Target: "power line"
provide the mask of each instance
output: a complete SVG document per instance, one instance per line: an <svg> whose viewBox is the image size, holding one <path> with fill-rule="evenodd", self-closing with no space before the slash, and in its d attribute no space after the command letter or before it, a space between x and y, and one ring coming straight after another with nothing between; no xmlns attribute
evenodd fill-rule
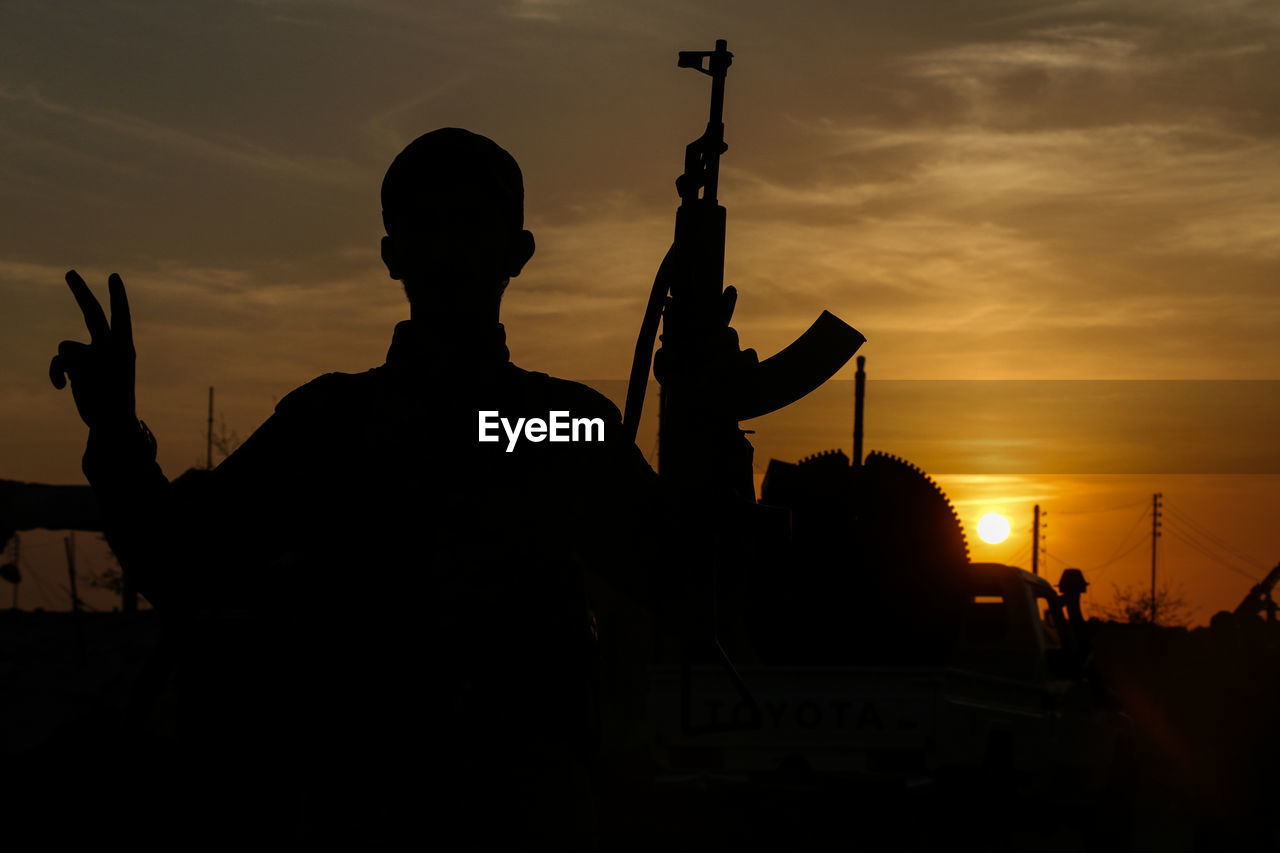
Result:
<svg viewBox="0 0 1280 853"><path fill-rule="evenodd" d="M1005 565L1009 565L1019 567L1018 564L1030 554L1030 545L1024 545L1015 556L1002 561Z"/></svg>
<svg viewBox="0 0 1280 853"><path fill-rule="evenodd" d="M1145 499L1124 504L1100 509L1066 510L1054 509L1056 515L1076 515L1113 512L1140 506L1147 507L1150 502Z"/></svg>
<svg viewBox="0 0 1280 853"><path fill-rule="evenodd" d="M1089 571L1098 573L1094 577L1099 577L1106 572L1105 570L1120 560L1136 551L1146 543L1143 538L1139 538L1130 548L1105 562L1096 566L1092 567Z"/></svg>
<svg viewBox="0 0 1280 853"><path fill-rule="evenodd" d="M1269 569L1263 562L1247 555L1210 533L1188 517L1174 508L1169 510L1190 528L1189 533L1197 532L1201 537L1207 539L1216 544L1218 548L1231 553L1232 555L1255 568L1265 571Z"/></svg>
<svg viewBox="0 0 1280 853"><path fill-rule="evenodd" d="M1195 531L1188 527L1183 527L1184 521L1177 519L1170 519L1171 523L1175 525L1175 532L1181 531L1179 538L1202 554L1210 557L1221 564L1230 568L1238 573L1252 578L1257 581L1257 577L1233 564L1233 560L1240 560L1238 556L1225 552L1220 548L1215 548L1212 543L1197 541Z"/></svg>
<svg viewBox="0 0 1280 853"><path fill-rule="evenodd" d="M1009 565L1015 565L1030 554L1031 550L1031 546L1028 544L1023 547L1017 554L1017 555L1009 560Z"/></svg>
<svg viewBox="0 0 1280 853"><path fill-rule="evenodd" d="M1222 550L1230 553L1235 557L1257 568L1264 569L1268 568L1262 562L1238 549L1210 532L1188 516L1175 509L1169 510L1174 514L1185 524L1190 528L1189 532L1196 534L1212 543Z"/></svg>
<svg viewBox="0 0 1280 853"><path fill-rule="evenodd" d="M1095 578L1101 575L1105 570L1134 552L1147 543L1145 537L1140 537L1126 548L1128 541L1138 529L1142 522L1149 516L1151 504L1145 500L1141 502L1144 509L1127 530L1114 551L1106 560L1085 569L1088 573L1096 573ZM1073 564L1045 550L1046 555L1067 567L1080 564ZM1127 505L1123 508L1129 508L1138 504Z"/></svg>
<svg viewBox="0 0 1280 853"><path fill-rule="evenodd" d="M1192 540L1180 534L1176 528L1171 528L1170 531L1174 536L1203 555L1209 557L1228 569L1257 583L1260 579L1256 576L1249 573L1229 563L1223 559Z"/></svg>
<svg viewBox="0 0 1280 853"><path fill-rule="evenodd" d="M1216 552L1219 559L1225 559L1229 562L1248 564L1250 568L1259 568L1253 560L1231 548L1215 538L1211 538L1195 528L1185 516L1179 513L1169 519L1170 523L1178 527L1186 537L1190 539L1203 550Z"/></svg>
<svg viewBox="0 0 1280 853"><path fill-rule="evenodd" d="M1144 509L1126 532L1113 552L1101 565L1108 565L1115 561L1121 550L1124 549L1129 539L1147 517L1150 511L1150 507L1144 500ZM1141 542L1141 538L1137 541Z"/></svg>
<svg viewBox="0 0 1280 853"><path fill-rule="evenodd" d="M1126 532L1113 552L1107 559L1084 570L1091 572L1096 572L1112 565L1135 551L1145 543L1145 539L1141 537L1126 549L1126 545L1130 538L1150 513L1150 505L1147 501L1143 501L1144 509ZM1043 553L1067 567L1080 564L1073 564L1045 550Z"/></svg>

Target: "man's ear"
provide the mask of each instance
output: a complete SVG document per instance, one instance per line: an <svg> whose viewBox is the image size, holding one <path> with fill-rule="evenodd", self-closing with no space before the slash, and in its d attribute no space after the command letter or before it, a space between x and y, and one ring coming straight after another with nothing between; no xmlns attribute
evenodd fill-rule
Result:
<svg viewBox="0 0 1280 853"><path fill-rule="evenodd" d="M381 256L392 280L402 280L402 266L397 244L389 235L381 238Z"/></svg>
<svg viewBox="0 0 1280 853"><path fill-rule="evenodd" d="M532 233L527 230L522 230L513 243L506 273L510 277L516 277L531 258L535 251L535 242Z"/></svg>

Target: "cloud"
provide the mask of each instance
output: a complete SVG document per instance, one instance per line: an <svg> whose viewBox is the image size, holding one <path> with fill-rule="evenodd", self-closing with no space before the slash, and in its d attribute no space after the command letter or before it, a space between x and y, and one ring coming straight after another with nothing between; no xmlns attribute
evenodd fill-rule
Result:
<svg viewBox="0 0 1280 853"><path fill-rule="evenodd" d="M28 106L48 114L84 124L173 152L182 152L190 156L222 162L235 167L282 174L317 182L351 183L354 175L348 164L338 160L284 155L248 141L225 134L217 139L206 137L124 113L79 105L73 106L48 99L35 89L0 85L0 100Z"/></svg>
<svg viewBox="0 0 1280 853"><path fill-rule="evenodd" d="M1143 28L1103 22L1054 27L1030 31L1023 37L991 42L968 43L920 53L905 61L914 74L948 83L967 84L975 80L989 80L1032 69L1052 72L1089 70L1126 74L1155 69L1158 65L1140 55L1140 40L1144 32Z"/></svg>
<svg viewBox="0 0 1280 853"><path fill-rule="evenodd" d="M940 8L926 19L907 7L867 3L809 3L804 14L763 2L737 3L732 21L711 4L531 3L270 3L178 14L145 4L66 15L55 7L14 7L0 54L0 254L10 386L42 382L49 347L81 327L60 278L74 264L96 285L118 268L135 296L147 397L162 434L198 436L204 389L217 384L232 427L243 433L270 410L271 398L328 369L359 370L381 361L392 324L407 315L404 299L379 265L377 185L394 150L420 131L447 123L471 126L509 146L525 168L529 219L539 251L503 302L512 354L523 366L581 379L625 377L645 298L671 235L680 152L706 122L706 79L675 68L675 51L726 37L738 55L729 79L729 143L720 188L728 213L727 280L742 292L735 321L744 343L767 356L789 343L826 307L863 331L876 377L1275 377L1280 372L1275 224L1280 221L1280 115L1274 3L1062 3L1008 15L1000 7Z"/></svg>
<svg viewBox="0 0 1280 853"><path fill-rule="evenodd" d="M503 9L504 13L518 19L533 20L555 23L559 21L565 8L574 5L577 0L517 0Z"/></svg>

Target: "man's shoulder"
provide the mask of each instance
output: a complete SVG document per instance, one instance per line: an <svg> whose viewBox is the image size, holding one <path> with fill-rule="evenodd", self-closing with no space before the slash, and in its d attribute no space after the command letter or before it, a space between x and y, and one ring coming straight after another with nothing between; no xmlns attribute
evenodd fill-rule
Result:
<svg viewBox="0 0 1280 853"><path fill-rule="evenodd" d="M512 413L543 417L552 412L562 411L574 418L603 419L610 438L623 421L618 406L602 393L586 384L524 369L508 362L502 369L500 382L493 389L502 389L497 405L501 409L511 406ZM323 418L340 421L370 411L397 383L383 366L359 373L331 372L318 377L297 388L280 400L275 409L277 415L288 420Z"/></svg>
<svg viewBox="0 0 1280 853"><path fill-rule="evenodd" d="M331 407L335 405L344 406L355 404L362 398L374 393L378 380L377 368L359 373L330 372L320 376L296 388L277 403L275 409L277 413L287 415Z"/></svg>
<svg viewBox="0 0 1280 853"><path fill-rule="evenodd" d="M521 389L527 401L537 407L545 406L548 410L553 408L567 411L574 416L600 417L615 423L620 423L621 415L617 406L607 396L585 384L551 376L545 373L526 370L510 363L508 369L515 382Z"/></svg>

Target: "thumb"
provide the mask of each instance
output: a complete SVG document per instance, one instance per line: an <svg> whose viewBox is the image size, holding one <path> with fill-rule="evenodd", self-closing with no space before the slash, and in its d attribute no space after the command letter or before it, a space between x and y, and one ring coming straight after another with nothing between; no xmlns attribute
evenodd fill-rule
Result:
<svg viewBox="0 0 1280 853"><path fill-rule="evenodd" d="M68 374L74 379L74 374L83 362L83 357L89 349L89 345L74 341L67 340L61 342L58 347L58 354L51 360L49 374L51 381L55 388L60 390L65 388Z"/></svg>
<svg viewBox="0 0 1280 853"><path fill-rule="evenodd" d="M722 308L724 315L724 321L727 325L731 320L736 306L736 302L738 294L735 286L730 285L725 288L722 294Z"/></svg>

